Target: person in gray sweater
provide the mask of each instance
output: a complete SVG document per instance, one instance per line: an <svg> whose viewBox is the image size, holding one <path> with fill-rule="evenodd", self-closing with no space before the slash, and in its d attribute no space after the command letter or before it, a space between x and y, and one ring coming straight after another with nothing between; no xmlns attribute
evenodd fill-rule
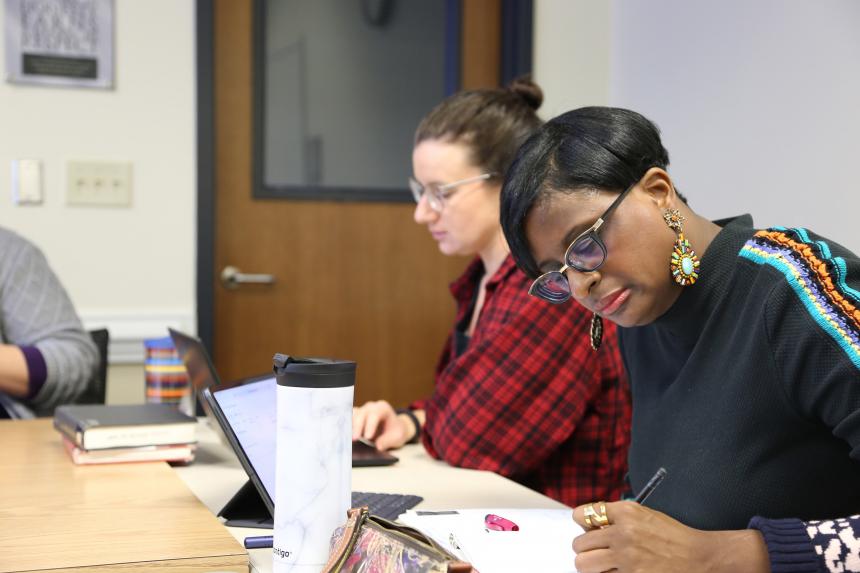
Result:
<svg viewBox="0 0 860 573"><path fill-rule="evenodd" d="M40 250L24 238L9 230L0 228L0 418L27 418L36 415L51 415L57 405L72 402L83 392L97 370L98 352L88 332L84 330L68 295Z"/></svg>

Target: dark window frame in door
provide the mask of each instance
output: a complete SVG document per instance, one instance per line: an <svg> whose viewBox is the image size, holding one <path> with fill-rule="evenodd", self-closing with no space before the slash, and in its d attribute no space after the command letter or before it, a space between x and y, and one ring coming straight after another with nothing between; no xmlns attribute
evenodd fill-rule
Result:
<svg viewBox="0 0 860 573"><path fill-rule="evenodd" d="M214 0L196 0L195 15L196 78L197 164L197 220L196 241L197 245L196 290L197 334L209 352L213 353L214 323L215 238L215 137L214 80Z"/></svg>

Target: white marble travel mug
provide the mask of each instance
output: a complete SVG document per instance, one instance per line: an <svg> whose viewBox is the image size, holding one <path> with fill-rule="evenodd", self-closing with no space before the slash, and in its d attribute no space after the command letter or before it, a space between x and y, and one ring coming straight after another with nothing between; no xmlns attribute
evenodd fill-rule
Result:
<svg viewBox="0 0 860 573"><path fill-rule="evenodd" d="M276 354L274 360L277 379L277 419L275 504L273 542L273 566L275 573L296 572L319 572L327 561L331 536L335 529L346 521L351 502L352 420L353 395L356 363L351 361L320 359L303 359Z"/></svg>

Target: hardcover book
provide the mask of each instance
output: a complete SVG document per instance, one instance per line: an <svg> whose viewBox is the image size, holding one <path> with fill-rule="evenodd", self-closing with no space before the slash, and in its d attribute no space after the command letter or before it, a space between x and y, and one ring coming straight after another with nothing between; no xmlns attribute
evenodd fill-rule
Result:
<svg viewBox="0 0 860 573"><path fill-rule="evenodd" d="M128 448L117 448L94 450L86 450L79 448L64 435L62 439L67 452L75 464L81 465L115 463L159 461L181 463L188 463L194 460L196 444L185 444L154 446L140 446Z"/></svg>
<svg viewBox="0 0 860 573"><path fill-rule="evenodd" d="M178 411L174 406L167 404L142 404L140 405L66 405L56 408L53 421L54 427L75 445L84 450L90 450L196 443L196 419Z"/></svg>

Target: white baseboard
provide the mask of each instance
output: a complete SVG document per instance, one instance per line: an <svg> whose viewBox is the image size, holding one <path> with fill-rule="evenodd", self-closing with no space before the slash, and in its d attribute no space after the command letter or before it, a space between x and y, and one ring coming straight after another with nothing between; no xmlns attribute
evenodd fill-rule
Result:
<svg viewBox="0 0 860 573"><path fill-rule="evenodd" d="M82 311L78 313L86 329L108 328L110 337L108 360L109 364L129 364L144 363L144 339L168 336L168 327L192 334L196 333L196 318L193 311L170 310L135 310L133 311Z"/></svg>

